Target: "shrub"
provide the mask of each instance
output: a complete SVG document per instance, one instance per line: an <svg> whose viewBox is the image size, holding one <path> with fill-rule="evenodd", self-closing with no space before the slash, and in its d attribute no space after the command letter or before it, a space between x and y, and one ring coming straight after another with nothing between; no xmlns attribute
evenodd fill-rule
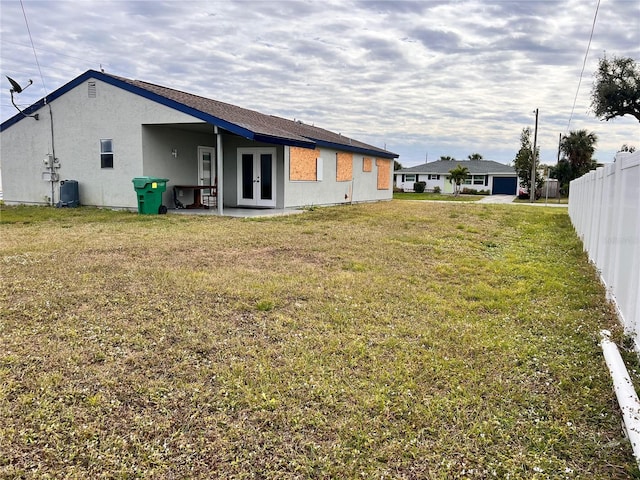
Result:
<svg viewBox="0 0 640 480"><path fill-rule="evenodd" d="M420 181L414 183L414 192L417 193L424 193L426 185L426 182L422 181Z"/></svg>
<svg viewBox="0 0 640 480"><path fill-rule="evenodd" d="M487 195L489 194L489 190L478 190L466 187L464 187L461 193L465 194L474 195Z"/></svg>
<svg viewBox="0 0 640 480"><path fill-rule="evenodd" d="M433 193L438 194L442 193L441 192L441 188L439 186L435 186L433 189Z"/></svg>

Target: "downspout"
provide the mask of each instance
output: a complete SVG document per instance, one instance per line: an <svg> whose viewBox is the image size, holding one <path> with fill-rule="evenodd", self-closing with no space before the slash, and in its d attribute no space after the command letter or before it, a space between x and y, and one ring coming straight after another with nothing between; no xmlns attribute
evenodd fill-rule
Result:
<svg viewBox="0 0 640 480"><path fill-rule="evenodd" d="M636 462L640 467L640 402L634 388L623 360L615 343L610 340L610 333L606 330L601 330L601 346L606 363L612 377L614 389L623 418L625 430L631 444Z"/></svg>
<svg viewBox="0 0 640 480"><path fill-rule="evenodd" d="M219 130L218 126L214 125L214 133L216 136L216 168L217 196L216 200L218 215L223 216L223 160L222 135Z"/></svg>

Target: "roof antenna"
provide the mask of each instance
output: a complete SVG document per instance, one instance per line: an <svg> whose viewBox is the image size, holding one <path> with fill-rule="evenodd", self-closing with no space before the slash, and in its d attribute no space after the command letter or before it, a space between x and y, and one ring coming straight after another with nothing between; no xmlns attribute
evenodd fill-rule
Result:
<svg viewBox="0 0 640 480"><path fill-rule="evenodd" d="M29 84L23 89L15 80L7 76L6 77L10 83L12 87L10 90L11 97L11 101L13 105L23 116L35 118L35 121L39 119L39 114L29 115L25 114L16 104L14 100L14 93L18 94L23 92L23 90L27 88L34 83L30 78L29 80Z"/></svg>

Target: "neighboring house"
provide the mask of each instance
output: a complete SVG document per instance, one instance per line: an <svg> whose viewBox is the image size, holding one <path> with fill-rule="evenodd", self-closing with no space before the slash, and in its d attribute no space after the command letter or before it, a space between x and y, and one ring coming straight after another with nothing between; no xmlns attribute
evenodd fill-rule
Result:
<svg viewBox="0 0 640 480"><path fill-rule="evenodd" d="M175 191L181 204L190 204L198 191L189 185L217 185L218 206L242 207L279 208L386 200L392 199L393 164L396 154L314 126L265 114L153 84L89 70L0 125L0 147L2 154L3 196L6 204L48 204L57 199L59 180L77 180L81 205L136 209L138 200L132 182L133 177L149 176L169 179L163 198L164 205L174 208L173 186L187 186ZM48 175L47 161L55 162L55 176Z"/></svg>
<svg viewBox="0 0 640 480"><path fill-rule="evenodd" d="M438 186L443 193L453 193L454 187L449 178L449 171L460 165L468 169L469 175L460 187L478 191L483 190L488 191L492 194L501 194L516 195L518 190L518 178L514 168L494 161L479 160L451 161L442 160L394 171L396 187L408 191L413 191L415 182L424 181L426 185L426 191L431 191Z"/></svg>

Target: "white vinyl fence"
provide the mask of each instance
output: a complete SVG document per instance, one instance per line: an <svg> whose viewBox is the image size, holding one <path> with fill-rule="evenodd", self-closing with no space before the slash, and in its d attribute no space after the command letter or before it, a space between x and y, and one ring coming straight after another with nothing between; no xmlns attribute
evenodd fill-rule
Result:
<svg viewBox="0 0 640 480"><path fill-rule="evenodd" d="M632 153L617 153L615 163L609 164L572 181L570 185L569 214L575 230L581 239L590 259L598 269L609 298L615 305L626 332L634 337L636 347L640 352L640 288L640 151Z"/></svg>

